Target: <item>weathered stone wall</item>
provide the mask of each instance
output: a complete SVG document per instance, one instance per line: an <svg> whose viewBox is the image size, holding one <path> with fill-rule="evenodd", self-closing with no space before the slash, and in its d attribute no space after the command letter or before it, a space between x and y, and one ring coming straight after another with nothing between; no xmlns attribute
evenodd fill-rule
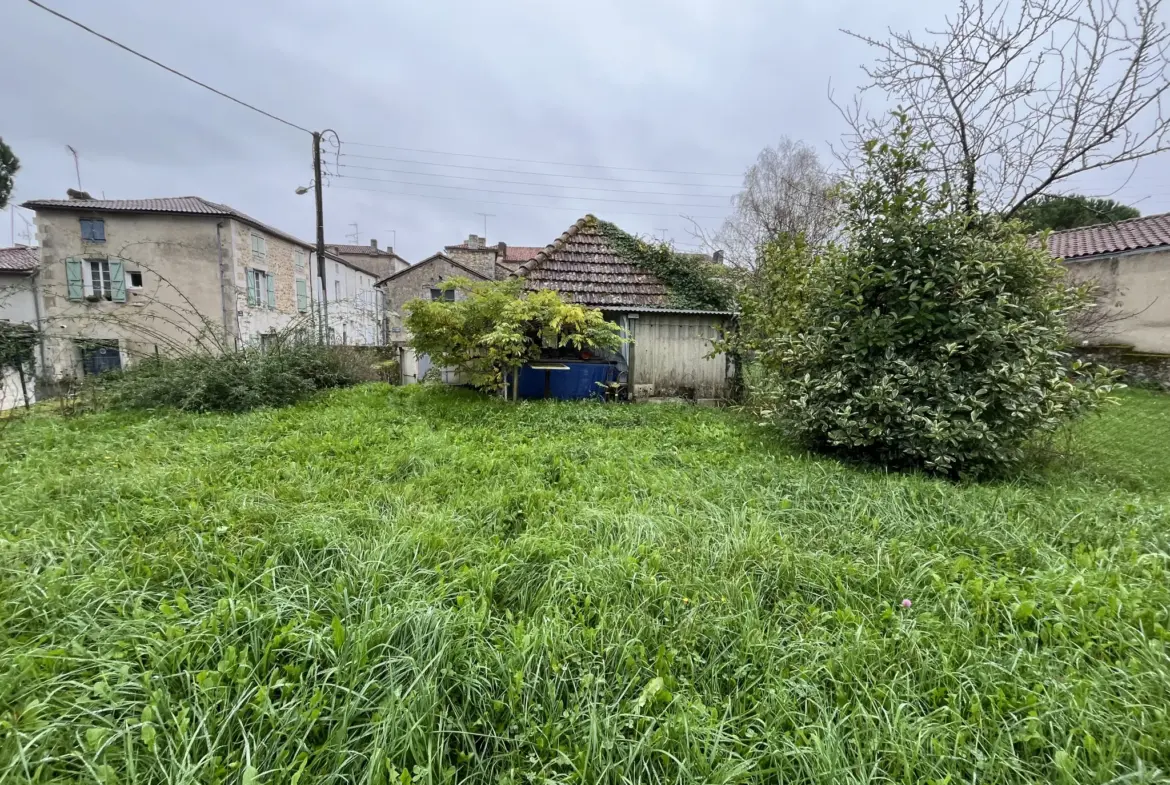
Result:
<svg viewBox="0 0 1170 785"><path fill-rule="evenodd" d="M390 343L401 342L407 339L403 323L405 317L404 306L410 300L415 298L430 299L432 288L437 288L439 283L454 277L469 277L467 271L440 258L433 258L413 266L381 285L386 293L386 304ZM457 293L456 297L462 299L462 293Z"/></svg>
<svg viewBox="0 0 1170 785"><path fill-rule="evenodd" d="M1096 314L1086 317L1086 322L1092 326L1088 334L1075 336L1079 340L1087 340L1091 345L1114 344L1131 345L1137 352L1170 353L1170 251L1136 252L1065 263L1070 279L1079 283L1090 282L1096 284L1098 302Z"/></svg>
<svg viewBox="0 0 1170 785"><path fill-rule="evenodd" d="M1131 346L1121 345L1074 348L1071 352L1074 357L1083 361L1098 363L1107 367L1126 372L1121 380L1125 384L1137 387L1154 387L1170 391L1170 354L1138 352Z"/></svg>
<svg viewBox="0 0 1170 785"><path fill-rule="evenodd" d="M231 219L231 247L233 292L241 342L245 345L259 343L261 335L275 333L288 329L298 318L308 322L311 312L302 315L297 308L296 279L309 280L309 255L307 249L264 231ZM276 308L268 308L265 299L266 293L261 294L261 305L248 305L246 272L249 268L261 270L275 277ZM252 234L264 237L266 241L266 254L262 257L253 254ZM294 261L294 253L297 249L304 250L305 266L297 270Z"/></svg>
<svg viewBox="0 0 1170 785"><path fill-rule="evenodd" d="M453 260L475 271L486 279L490 280L496 278L496 265L497 249L493 247L474 249L452 246L444 249L444 253Z"/></svg>
<svg viewBox="0 0 1170 785"><path fill-rule="evenodd" d="M36 220L41 260L38 284L45 335L45 363L40 372L50 379L81 374L78 340L117 340L125 363L137 357L155 353L165 354L202 344L220 344L231 332L221 293L216 226L221 219L214 217L79 212L72 210L38 210ZM68 300L65 260L70 259L121 259L127 274L127 302ZM80 230L80 218L102 218L105 223L105 242L82 242ZM129 288L129 272L141 272L142 289Z"/></svg>

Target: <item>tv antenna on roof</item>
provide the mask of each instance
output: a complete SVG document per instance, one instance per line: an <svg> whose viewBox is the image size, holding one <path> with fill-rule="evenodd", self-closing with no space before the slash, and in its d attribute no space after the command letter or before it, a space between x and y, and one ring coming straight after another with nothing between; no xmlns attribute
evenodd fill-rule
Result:
<svg viewBox="0 0 1170 785"><path fill-rule="evenodd" d="M488 217L495 217L495 214L484 213L482 212L477 212L476 214L483 217L484 222L483 231L483 236L486 242L487 235Z"/></svg>
<svg viewBox="0 0 1170 785"><path fill-rule="evenodd" d="M77 150L70 145L66 145L66 149L73 157L75 164L75 170L77 181L77 186L79 191L83 190L81 182L79 164L79 154Z"/></svg>

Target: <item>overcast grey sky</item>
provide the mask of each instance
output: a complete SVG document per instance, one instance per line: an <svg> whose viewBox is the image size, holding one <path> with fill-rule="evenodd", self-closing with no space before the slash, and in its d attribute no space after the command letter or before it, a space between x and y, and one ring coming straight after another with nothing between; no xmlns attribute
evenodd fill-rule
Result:
<svg viewBox="0 0 1170 785"><path fill-rule="evenodd" d="M762 147L785 135L813 143L826 158L843 125L826 96L830 81L839 96L851 95L871 54L839 28L877 35L886 29L936 28L953 3L917 0L594 0L584 3L520 0L407 2L392 0L205 0L196 4L136 0L45 0L46 4L186 73L307 128L334 128L343 142L340 173L374 179L334 178L325 192L327 242L342 242L357 221L363 244L373 237L388 245L396 229L396 249L412 262L483 228L480 212L490 213L487 239L517 245L546 245L582 214L593 212L638 233L691 242L683 213L714 229L739 178L580 168L355 146L364 143L505 158L732 175L742 173ZM314 235L312 197L293 194L311 179L310 138L183 81L20 0L0 0L0 107L0 133L22 160L14 200L60 197L77 182L66 144L80 150L82 186L97 197L126 198L196 195L227 204L310 241ZM1143 162L1118 197L1149 213L1170 210L1170 164L1164 156ZM1131 172L1127 169L1084 182L1084 190L1104 196ZM0 243L8 244L10 227L0 224Z"/></svg>

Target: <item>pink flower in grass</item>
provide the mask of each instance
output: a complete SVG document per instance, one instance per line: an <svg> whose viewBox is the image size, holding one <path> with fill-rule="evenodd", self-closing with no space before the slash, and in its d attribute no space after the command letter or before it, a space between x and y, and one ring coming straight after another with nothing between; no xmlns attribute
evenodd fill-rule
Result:
<svg viewBox="0 0 1170 785"><path fill-rule="evenodd" d="M912 605L912 601L908 598L901 600L901 606L905 609L909 609Z"/></svg>

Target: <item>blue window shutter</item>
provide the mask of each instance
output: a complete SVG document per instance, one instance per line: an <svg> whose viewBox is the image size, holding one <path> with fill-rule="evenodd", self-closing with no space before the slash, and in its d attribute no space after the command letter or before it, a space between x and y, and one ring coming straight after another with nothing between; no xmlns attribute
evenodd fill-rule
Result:
<svg viewBox="0 0 1170 785"><path fill-rule="evenodd" d="M82 265L81 259L68 259L65 261L66 267L67 297L70 300L81 300L84 296L84 283Z"/></svg>
<svg viewBox="0 0 1170 785"><path fill-rule="evenodd" d="M111 280L111 290L112 300L116 302L126 302L127 298L127 294L124 265L122 261L110 259L109 265Z"/></svg>
<svg viewBox="0 0 1170 785"><path fill-rule="evenodd" d="M104 225L104 220L100 219L80 219L81 233L83 241L94 242L105 242Z"/></svg>
<svg viewBox="0 0 1170 785"><path fill-rule="evenodd" d="M270 274L266 276L267 284L267 305L269 309L275 309L276 305L276 299L275 276Z"/></svg>
<svg viewBox="0 0 1170 785"><path fill-rule="evenodd" d="M253 268L246 268L247 292L247 302L249 306L255 306L259 303L256 279Z"/></svg>

